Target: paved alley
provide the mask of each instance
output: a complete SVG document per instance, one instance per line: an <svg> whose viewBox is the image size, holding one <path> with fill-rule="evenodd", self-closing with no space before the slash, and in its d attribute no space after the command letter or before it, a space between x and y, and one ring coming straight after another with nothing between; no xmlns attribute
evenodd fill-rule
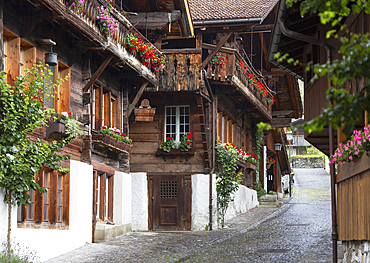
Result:
<svg viewBox="0 0 370 263"><path fill-rule="evenodd" d="M49 263L60 262L303 262L331 262L332 249L331 238L330 182L328 174L322 169L295 169L294 199L283 198L284 205L280 208L255 208L227 222L228 228L222 230L189 232L133 232L102 243L88 244L71 252L48 261Z"/></svg>

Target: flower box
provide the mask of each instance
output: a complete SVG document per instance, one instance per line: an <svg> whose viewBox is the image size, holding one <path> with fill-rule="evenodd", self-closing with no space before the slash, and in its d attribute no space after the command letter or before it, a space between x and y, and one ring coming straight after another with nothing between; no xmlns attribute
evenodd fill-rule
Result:
<svg viewBox="0 0 370 263"><path fill-rule="evenodd" d="M57 119L56 121L48 120L46 126L46 138L48 138L54 140L61 140L66 137L66 128L65 126L66 122L62 120Z"/></svg>
<svg viewBox="0 0 370 263"><path fill-rule="evenodd" d="M171 151L169 152L167 152L161 149L158 149L156 153L157 156L162 156L164 160L166 160L166 156L172 156L181 155L185 155L186 157L187 162L189 156L194 156L195 152L194 148L192 148L188 151L182 151L179 149L171 149Z"/></svg>
<svg viewBox="0 0 370 263"><path fill-rule="evenodd" d="M135 116L135 121L153 121L156 110L156 108L135 108L134 114Z"/></svg>
<svg viewBox="0 0 370 263"><path fill-rule="evenodd" d="M248 162L242 161L238 161L237 164L239 167L247 169L256 170L256 165L253 163L249 161Z"/></svg>
<svg viewBox="0 0 370 263"><path fill-rule="evenodd" d="M113 150L118 152L131 153L134 145L128 144L110 136L106 134L92 134L92 141L96 143L98 143Z"/></svg>

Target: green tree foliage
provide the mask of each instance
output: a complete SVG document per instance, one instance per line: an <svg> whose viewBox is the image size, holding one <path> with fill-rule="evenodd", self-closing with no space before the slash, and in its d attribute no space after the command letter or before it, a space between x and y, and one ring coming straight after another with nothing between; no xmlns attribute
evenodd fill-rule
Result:
<svg viewBox="0 0 370 263"><path fill-rule="evenodd" d="M13 87L7 84L4 76L0 78L0 184L0 188L4 189L5 193L4 202L8 203L8 234L7 238L8 252L10 255L10 233L11 209L12 205L29 205L29 199L28 190L37 190L43 193L47 190L39 186L34 180L34 176L44 165L48 165L51 169L55 169L61 171L66 171L58 166L58 162L71 158L67 155L61 156L56 153L68 143L65 139L59 142L55 141L30 140L29 134L45 125L47 120L55 110L53 109L47 109L47 102L55 97L50 92L56 84L46 85L47 81L52 74L42 65L35 65L31 70L27 69L23 76L19 75ZM60 80L56 83L59 84Z"/></svg>
<svg viewBox="0 0 370 263"><path fill-rule="evenodd" d="M224 227L225 217L228 206L231 201L233 201L233 194L238 190L241 179L241 173L236 174L237 168L237 163L239 159L238 155L230 153L224 145L224 147L219 144L216 147L217 162L219 166L219 170L216 174L216 181L217 201L217 205L222 227Z"/></svg>
<svg viewBox="0 0 370 263"><path fill-rule="evenodd" d="M333 60L326 63L313 65L315 75L314 79L324 76L329 76L331 85L327 91L327 100L331 102L323 109L320 115L304 124L304 129L309 132L320 131L331 123L335 129L343 126L343 131L347 136L351 134L354 129L354 125L358 120L362 118L365 110L369 110L370 98L368 91L370 82L367 80L370 69L370 45L369 34L350 33L344 24L345 18L352 13L356 14L362 11L370 15L370 1L352 0L286 0L289 8L295 3L300 3L301 15L316 14L320 17L320 21L323 25L330 23L333 29L327 32L327 37L338 38L340 42L339 55L339 59ZM354 80L364 81L364 88L357 94L353 95L343 88L346 82ZM285 60L290 63L298 63L289 59L287 54L283 55L277 54L278 61ZM346 33L339 36L338 31ZM307 67L311 67L310 62Z"/></svg>

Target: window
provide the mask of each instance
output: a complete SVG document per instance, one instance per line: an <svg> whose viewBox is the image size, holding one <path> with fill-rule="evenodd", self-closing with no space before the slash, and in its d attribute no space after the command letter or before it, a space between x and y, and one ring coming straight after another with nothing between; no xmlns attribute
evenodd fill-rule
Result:
<svg viewBox="0 0 370 263"><path fill-rule="evenodd" d="M3 62L4 72L6 68L7 63L6 65L7 55L7 40L4 36L3 41L3 54L4 54L3 58Z"/></svg>
<svg viewBox="0 0 370 263"><path fill-rule="evenodd" d="M41 193L38 191L30 190L28 194L30 195L30 204L24 207L18 212L22 214L17 219L21 223L26 223L30 225L38 224L51 226L54 225L59 226L68 225L69 221L68 217L69 201L69 173L65 174L44 167L40 172L35 175L35 181L41 186L47 188L47 192Z"/></svg>
<svg viewBox="0 0 370 263"><path fill-rule="evenodd" d="M66 65L59 61L58 62L57 66L46 66L53 74L49 79L47 83L49 85L56 82L58 78L63 80L60 84L56 86L51 90L50 89L50 94L55 94L54 99L48 101L48 108L54 108L56 113L66 112L70 111L70 79L71 77L70 72L70 68ZM65 79L68 75L68 79L66 81Z"/></svg>
<svg viewBox="0 0 370 263"><path fill-rule="evenodd" d="M165 141L167 137L171 137L175 139L176 141L180 141L181 136L190 132L190 107L188 106L166 106L165 109L165 132Z"/></svg>
<svg viewBox="0 0 370 263"><path fill-rule="evenodd" d="M100 85L96 85L98 86L94 86L93 95L92 119L93 129L98 130L104 125L110 127L120 128L119 120L119 116L120 111L118 93L111 91L107 88Z"/></svg>
<svg viewBox="0 0 370 263"><path fill-rule="evenodd" d="M114 175L109 174L95 170L94 171L94 190L93 203L95 204L93 208L94 210L93 212L96 218L101 221L113 221L113 187Z"/></svg>

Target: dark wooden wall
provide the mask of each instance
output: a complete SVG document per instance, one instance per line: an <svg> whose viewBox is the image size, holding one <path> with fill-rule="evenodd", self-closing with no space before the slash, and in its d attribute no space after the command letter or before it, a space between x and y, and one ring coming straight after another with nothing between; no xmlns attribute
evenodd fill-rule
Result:
<svg viewBox="0 0 370 263"><path fill-rule="evenodd" d="M203 147L201 137L201 132L199 122L199 118L196 100L197 95L193 92L179 92L175 93L165 93L161 94L155 93L144 93L141 99L147 98L150 102L151 107L156 109L156 113L152 122L135 122L134 115L130 116L129 132L134 146L130 166L130 172L142 172L183 173L204 173ZM176 105L190 105L190 131L195 137L193 146L195 149L195 156L189 156L188 161L184 155L174 156L167 156L165 161L162 156L155 155L160 146L164 142L165 114L165 106L174 106Z"/></svg>
<svg viewBox="0 0 370 263"><path fill-rule="evenodd" d="M349 163L343 166L339 165L339 172L336 177L337 187L338 232L339 236L339 240L370 240L370 191L369 193L370 185L370 157L364 156L356 163Z"/></svg>

